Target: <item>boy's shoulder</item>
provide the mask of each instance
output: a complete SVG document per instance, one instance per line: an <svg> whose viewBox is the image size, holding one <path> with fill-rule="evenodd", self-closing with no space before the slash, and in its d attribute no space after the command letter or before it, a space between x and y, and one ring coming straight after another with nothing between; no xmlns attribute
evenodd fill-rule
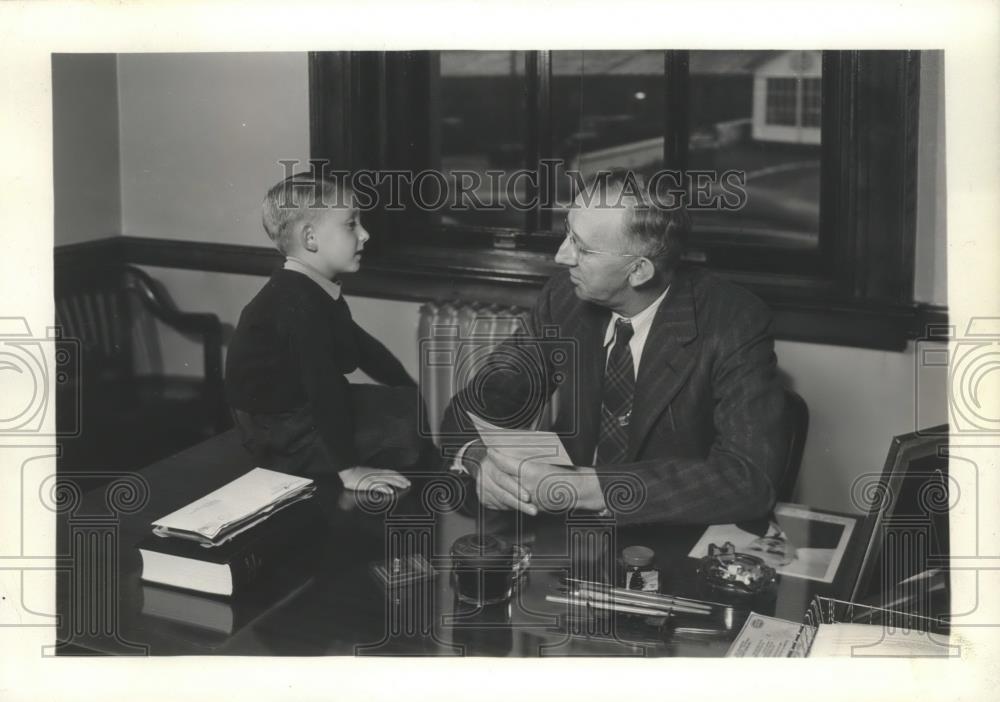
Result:
<svg viewBox="0 0 1000 702"><path fill-rule="evenodd" d="M301 273L283 268L278 268L272 274L267 283L258 294L268 297L293 298L300 298L316 301L325 299L323 295L317 295L318 292L322 292L315 283Z"/></svg>
<svg viewBox="0 0 1000 702"><path fill-rule="evenodd" d="M300 328L304 324L312 328L318 320L335 320L350 319L350 314L346 309L346 301L342 301L340 305L332 303L327 293L307 277L297 272L279 268L274 271L269 279L244 308L240 319L246 319L252 323L265 323L278 328Z"/></svg>
<svg viewBox="0 0 1000 702"><path fill-rule="evenodd" d="M273 272L269 279L247 304L244 308L244 315L275 317L276 321L286 319L307 308L312 300L308 286L309 281L301 276L280 268Z"/></svg>

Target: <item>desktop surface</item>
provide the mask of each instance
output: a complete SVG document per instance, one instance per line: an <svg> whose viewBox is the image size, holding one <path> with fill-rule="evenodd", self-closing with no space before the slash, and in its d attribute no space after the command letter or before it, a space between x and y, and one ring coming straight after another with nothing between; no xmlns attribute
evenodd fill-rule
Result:
<svg viewBox="0 0 1000 702"><path fill-rule="evenodd" d="M151 522L254 468L254 463L233 432L226 433L84 494L76 508L58 515L59 547L68 565L57 575L57 611L61 614L56 653L142 655L297 655L543 656L548 655L723 656L750 610L800 622L814 595L841 597L853 587L860 555L858 544L851 542L832 583L780 575L770 592L748 599L707 590L697 574L698 560L687 556L706 529L704 525L647 525L620 527L593 514L561 513L532 517L514 512L479 511L458 478L441 472L413 478L411 488L390 498L366 497L342 490L337 479L317 481L316 497L324 511L325 527L304 546L303 554L231 600L146 583L140 580L141 560L135 544L149 533ZM570 618L566 605L546 601L566 576L595 580L613 577L617 554L629 545L643 545L655 550L661 592L732 605L710 623L676 620L676 628L657 629L607 617L583 621ZM450 570L449 549L458 537L477 531L477 522L486 532L530 548L530 564L507 603L476 608L458 600ZM427 577L401 585L386 585L374 568L419 555L432 571ZM122 501L125 484L139 492Z"/></svg>

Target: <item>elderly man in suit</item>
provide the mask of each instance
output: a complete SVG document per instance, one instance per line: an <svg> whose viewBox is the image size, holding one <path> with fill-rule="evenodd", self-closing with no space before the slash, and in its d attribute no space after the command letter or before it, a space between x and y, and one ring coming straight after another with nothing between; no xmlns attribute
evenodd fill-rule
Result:
<svg viewBox="0 0 1000 702"><path fill-rule="evenodd" d="M578 195L565 223L566 236L554 260L567 268L547 281L531 311L528 329L503 342L463 391L452 398L442 424L443 447L453 470L472 474L480 501L486 508L529 513L570 507L614 514L620 522L717 523L764 517L772 508L787 449L783 390L777 375L770 311L758 298L742 288L708 272L683 265L680 259L691 225L684 209L666 207L631 173L614 173ZM465 417L467 411L507 427L527 427L556 389L559 398L552 430L559 434L575 466L552 465L541 458L520 462L484 446ZM561 342L563 354L549 352Z"/></svg>

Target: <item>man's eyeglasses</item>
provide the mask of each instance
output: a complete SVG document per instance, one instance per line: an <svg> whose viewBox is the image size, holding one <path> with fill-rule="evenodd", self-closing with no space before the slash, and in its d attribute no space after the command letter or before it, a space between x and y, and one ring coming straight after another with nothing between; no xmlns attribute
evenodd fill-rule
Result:
<svg viewBox="0 0 1000 702"><path fill-rule="evenodd" d="M603 255L627 258L651 258L660 254L641 254L614 252L587 248L581 245L578 238L572 230L567 219L564 223L564 232L566 239L574 250L579 253L590 255Z"/></svg>

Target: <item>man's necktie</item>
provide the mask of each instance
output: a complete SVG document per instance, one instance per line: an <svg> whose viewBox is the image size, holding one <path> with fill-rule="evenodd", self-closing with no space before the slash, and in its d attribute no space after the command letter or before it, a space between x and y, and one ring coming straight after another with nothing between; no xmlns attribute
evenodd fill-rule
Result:
<svg viewBox="0 0 1000 702"><path fill-rule="evenodd" d="M628 447L628 426L631 414L634 392L635 371L629 343L634 331L629 320L619 319L616 322L614 344L608 359L603 383L600 431L597 452L597 465L606 465L620 463L625 457Z"/></svg>

